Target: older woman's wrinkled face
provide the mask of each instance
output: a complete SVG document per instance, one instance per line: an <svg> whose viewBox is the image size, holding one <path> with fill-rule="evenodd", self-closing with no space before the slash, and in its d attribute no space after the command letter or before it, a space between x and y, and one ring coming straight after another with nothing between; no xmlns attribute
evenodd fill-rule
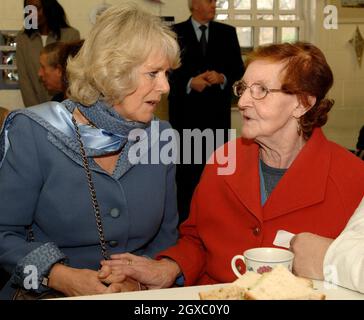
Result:
<svg viewBox="0 0 364 320"><path fill-rule="evenodd" d="M40 56L40 67L38 71L38 75L46 89L51 92L62 92L62 71L60 65L59 67L55 67L51 66L48 62L48 55L44 53L43 52Z"/></svg>
<svg viewBox="0 0 364 320"><path fill-rule="evenodd" d="M150 55L145 63L138 69L138 87L133 93L127 96L121 103L114 105L115 110L124 118L131 121L137 121L146 123L152 120L155 111L159 102L160 102L162 94L169 92L168 74L170 67L167 57L160 52L155 52Z"/></svg>
<svg viewBox="0 0 364 320"><path fill-rule="evenodd" d="M275 138L280 139L289 133L297 132L297 121L294 117L299 103L296 95L292 95L281 92L268 92L264 99L258 100L253 98L249 88L247 88L238 101L238 105L242 118L242 136L248 139L254 139L259 140L262 138L274 139ZM258 60L251 63L248 67L244 75L243 80L247 86L251 86L254 84L258 84L267 89L281 89L281 85L282 71L284 64L280 63L275 63L264 60Z"/></svg>

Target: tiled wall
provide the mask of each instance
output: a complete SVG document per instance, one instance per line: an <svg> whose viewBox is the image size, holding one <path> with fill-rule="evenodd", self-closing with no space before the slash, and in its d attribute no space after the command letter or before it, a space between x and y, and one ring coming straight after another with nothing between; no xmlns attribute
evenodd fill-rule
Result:
<svg viewBox="0 0 364 320"><path fill-rule="evenodd" d="M364 124L364 64L360 67L357 61L354 48L348 41L352 38L357 27L358 27L364 37L364 18L361 23L351 23L339 24L339 28L335 32L331 32L328 38L328 45L326 51L330 65L333 66L335 77L335 84L331 94L336 101L336 103L330 115L331 117L325 132L335 141L352 149L355 147L356 139L360 129Z"/></svg>
<svg viewBox="0 0 364 320"><path fill-rule="evenodd" d="M364 9L357 9L341 8L338 0L330 3L337 5L339 10L338 29L325 30L320 24L321 19L320 14L322 11L318 9L318 15L317 28L321 28L316 41L325 54L334 74L334 85L330 93L330 97L334 99L335 103L333 108L330 112L328 122L324 128L324 131L328 138L344 146L349 149L355 149L356 144L360 128L364 125L364 60L361 68L358 64L354 48L348 41L354 36L354 33L358 26L364 38Z"/></svg>

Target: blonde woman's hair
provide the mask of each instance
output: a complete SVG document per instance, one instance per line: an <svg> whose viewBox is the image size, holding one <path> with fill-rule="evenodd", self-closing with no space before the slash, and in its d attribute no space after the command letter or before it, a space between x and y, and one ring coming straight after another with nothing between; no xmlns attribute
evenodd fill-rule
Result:
<svg viewBox="0 0 364 320"><path fill-rule="evenodd" d="M160 18L143 11L134 4L111 6L100 16L78 54L67 62L67 70L69 83L68 98L87 106L91 105L99 99L103 99L110 105L122 102L126 96L132 93L138 86L138 67L143 64L151 53L162 52L168 60L171 69L176 69L180 64L179 47L176 41L176 35L162 22Z"/></svg>

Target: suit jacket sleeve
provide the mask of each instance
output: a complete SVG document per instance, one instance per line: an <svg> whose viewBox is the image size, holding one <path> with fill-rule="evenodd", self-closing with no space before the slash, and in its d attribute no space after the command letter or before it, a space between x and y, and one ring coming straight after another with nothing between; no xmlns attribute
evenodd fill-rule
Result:
<svg viewBox="0 0 364 320"><path fill-rule="evenodd" d="M331 245L326 254L324 261L324 270L325 280L329 281L341 286L364 293L364 210L364 197L359 206L356 210L343 231Z"/></svg>
<svg viewBox="0 0 364 320"><path fill-rule="evenodd" d="M188 28L186 22L178 27L174 25L173 29L176 33L178 42L181 52L181 66L177 69L172 71L169 79L171 86L170 98L171 97L185 94L188 82L190 78L196 76L197 73L194 67L194 62L188 54L190 51L190 46L188 38L192 35L188 35ZM191 26L191 31L194 32L192 28Z"/></svg>

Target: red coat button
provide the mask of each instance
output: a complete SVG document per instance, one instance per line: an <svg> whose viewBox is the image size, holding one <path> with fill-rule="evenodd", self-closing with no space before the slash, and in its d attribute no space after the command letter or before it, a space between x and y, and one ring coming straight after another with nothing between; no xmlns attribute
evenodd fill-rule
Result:
<svg viewBox="0 0 364 320"><path fill-rule="evenodd" d="M256 236L259 236L261 232L261 229L259 227L255 227L253 230L253 234Z"/></svg>

